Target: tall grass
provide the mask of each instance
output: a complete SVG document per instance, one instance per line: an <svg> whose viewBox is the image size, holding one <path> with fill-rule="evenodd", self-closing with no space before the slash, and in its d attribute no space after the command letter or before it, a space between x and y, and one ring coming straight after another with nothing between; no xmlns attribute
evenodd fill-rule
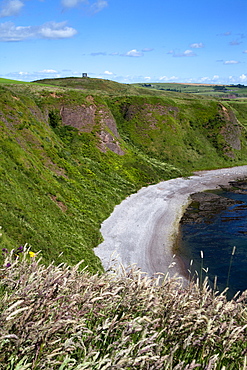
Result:
<svg viewBox="0 0 247 370"><path fill-rule="evenodd" d="M26 248L9 252L3 251L6 257L0 272L1 277L0 284L0 369L31 369L77 369L99 370L108 369L187 369L246 369L247 342L246 341L247 321L246 303L247 291L229 302L224 292L220 294L210 289L206 279L202 285L192 282L184 288L180 279L167 276L154 278L150 278L135 268L102 274L90 275L86 269L79 271L79 264L71 268L65 264L44 266L39 258Z"/></svg>
<svg viewBox="0 0 247 370"><path fill-rule="evenodd" d="M232 251L229 265L227 278L226 287L229 287L229 282L230 278L231 268L233 260L233 257L235 253L236 249L236 247L234 246Z"/></svg>

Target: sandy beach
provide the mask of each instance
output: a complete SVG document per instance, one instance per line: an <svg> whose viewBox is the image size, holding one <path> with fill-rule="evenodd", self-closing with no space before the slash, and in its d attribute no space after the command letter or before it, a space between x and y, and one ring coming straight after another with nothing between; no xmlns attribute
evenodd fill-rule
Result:
<svg viewBox="0 0 247 370"><path fill-rule="evenodd" d="M145 272L150 276L156 274L169 272L170 276L177 274L182 276L181 265L178 258L173 256L172 250L179 226L179 222L186 208L190 202L190 194L207 190L219 188L220 185L226 185L231 181L247 177L247 165L237 167L227 168L216 170L195 172L194 175L187 178L178 178L165 181L141 189L136 193L131 195L115 207L110 217L103 222L101 226L101 232L104 240L99 246L94 249L95 254L100 258L105 269L116 268L121 264L125 267L135 264L141 271Z"/></svg>

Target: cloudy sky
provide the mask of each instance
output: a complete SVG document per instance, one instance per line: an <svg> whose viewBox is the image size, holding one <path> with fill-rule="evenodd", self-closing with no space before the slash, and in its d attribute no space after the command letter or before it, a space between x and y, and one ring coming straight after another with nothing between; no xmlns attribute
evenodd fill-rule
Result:
<svg viewBox="0 0 247 370"><path fill-rule="evenodd" d="M0 0L0 77L28 81L44 78L79 76L85 71L89 77L104 78L126 83L139 82L194 82L231 84L236 83L247 84L247 0L241 0Z"/></svg>

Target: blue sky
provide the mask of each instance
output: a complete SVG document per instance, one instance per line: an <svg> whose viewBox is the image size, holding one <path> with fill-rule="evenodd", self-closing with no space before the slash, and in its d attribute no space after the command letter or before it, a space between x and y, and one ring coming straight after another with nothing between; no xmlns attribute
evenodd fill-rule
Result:
<svg viewBox="0 0 247 370"><path fill-rule="evenodd" d="M50 78L74 76L79 77L83 72L87 72L89 77L103 78L125 83L142 82L177 82L231 84L239 83L247 85L247 1L243 0L44 0L0 0L0 77L28 81L44 78Z"/></svg>

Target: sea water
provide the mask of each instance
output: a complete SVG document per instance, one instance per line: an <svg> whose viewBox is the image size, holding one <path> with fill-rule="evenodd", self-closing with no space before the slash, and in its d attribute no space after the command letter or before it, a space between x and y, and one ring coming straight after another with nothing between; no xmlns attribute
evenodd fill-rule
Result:
<svg viewBox="0 0 247 370"><path fill-rule="evenodd" d="M198 276L203 278L208 277L212 288L214 284L218 291L222 291L228 286L228 298L232 298L238 291L242 292L247 290L247 192L243 192L239 194L229 191L215 191L216 194L242 202L242 203L229 206L228 208L213 216L208 223L206 219L200 223L186 224L181 225L180 230L179 252L183 260L189 277L194 278Z"/></svg>

